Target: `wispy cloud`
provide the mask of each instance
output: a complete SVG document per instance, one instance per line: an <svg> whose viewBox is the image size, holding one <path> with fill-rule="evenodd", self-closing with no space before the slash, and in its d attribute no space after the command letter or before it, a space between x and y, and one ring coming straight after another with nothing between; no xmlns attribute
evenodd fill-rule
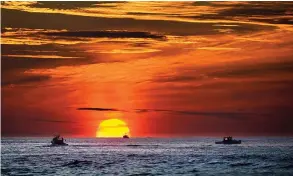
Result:
<svg viewBox="0 0 293 176"><path fill-rule="evenodd" d="M9 54L7 55L2 55L2 57L18 58L30 58L45 59L59 59L57 58L64 59L71 59L80 58L82 57L66 56L50 55L17 55Z"/></svg>
<svg viewBox="0 0 293 176"><path fill-rule="evenodd" d="M33 119L34 121L38 122L42 122L49 123L47 122L52 123L76 123L78 122L67 120L58 120L48 119L44 119L38 118L40 119Z"/></svg>
<svg viewBox="0 0 293 176"><path fill-rule="evenodd" d="M154 33L141 31L112 30L101 30L93 31L85 30L87 31L73 30L72 31L66 30L52 30L28 28L4 28L1 34L2 40L2 44L8 44L15 45L19 44L34 45L57 44L67 45L84 44L88 43L107 42L111 41L116 42L125 42L129 41L134 42L138 42L142 43L146 40L155 41L167 41L167 36L158 33Z"/></svg>
<svg viewBox="0 0 293 176"><path fill-rule="evenodd" d="M60 66L69 65L77 65L86 64L90 63L90 59L78 58L61 58L55 57L57 58L51 58L48 56L49 58L45 58L29 57L21 57L20 55L16 58L12 57L2 56L1 61L2 67L2 71L8 71L22 69L27 70L37 68L55 68Z"/></svg>
<svg viewBox="0 0 293 176"><path fill-rule="evenodd" d="M8 80L4 79L4 82L2 79L1 84L1 86L9 86L20 85L30 83L36 83L49 80L51 78L50 76L42 75L29 75L31 76L26 76L13 80Z"/></svg>
<svg viewBox="0 0 293 176"><path fill-rule="evenodd" d="M153 112L164 113L169 113L186 115L199 116L210 116L219 117L232 118L236 118L248 116L253 116L258 115L260 114L245 112L222 112L210 111L206 112L196 111L175 110L161 109L140 109L126 110L122 110L111 108L77 108L77 110L99 111L122 111L131 113L149 113Z"/></svg>
<svg viewBox="0 0 293 176"><path fill-rule="evenodd" d="M234 50L238 51L236 50L241 50L241 48L236 48L222 47L199 47L195 49L208 50L229 50L236 51Z"/></svg>
<svg viewBox="0 0 293 176"><path fill-rule="evenodd" d="M113 108L95 108L85 107L83 108L77 108L77 110L83 110L98 111L121 111L121 110Z"/></svg>
<svg viewBox="0 0 293 176"><path fill-rule="evenodd" d="M64 31L60 32L51 32L41 33L48 36L53 36L72 37L77 37L96 38L139 38L146 38L157 39L161 40L165 39L165 36L156 34L154 34L147 32L141 32L123 31Z"/></svg>
<svg viewBox="0 0 293 176"><path fill-rule="evenodd" d="M112 50L96 51L98 53L110 53L115 54L113 53L126 54L132 54L145 53L149 53L158 52L161 50L155 49L147 49L131 48L126 48L124 49L116 49Z"/></svg>

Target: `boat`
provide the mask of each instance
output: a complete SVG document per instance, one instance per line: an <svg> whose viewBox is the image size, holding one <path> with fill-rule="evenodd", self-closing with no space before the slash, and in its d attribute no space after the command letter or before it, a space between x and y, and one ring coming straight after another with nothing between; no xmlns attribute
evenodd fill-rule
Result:
<svg viewBox="0 0 293 176"><path fill-rule="evenodd" d="M126 134L122 136L124 137L123 138L129 139L128 138L130 137Z"/></svg>
<svg viewBox="0 0 293 176"><path fill-rule="evenodd" d="M216 144L241 144L241 140L235 140L230 136L226 137L223 137L223 141L218 141L214 143Z"/></svg>
<svg viewBox="0 0 293 176"><path fill-rule="evenodd" d="M61 139L60 135L56 135L56 137L55 135L51 142L51 146L66 146L69 145L64 142L65 141L63 137Z"/></svg>

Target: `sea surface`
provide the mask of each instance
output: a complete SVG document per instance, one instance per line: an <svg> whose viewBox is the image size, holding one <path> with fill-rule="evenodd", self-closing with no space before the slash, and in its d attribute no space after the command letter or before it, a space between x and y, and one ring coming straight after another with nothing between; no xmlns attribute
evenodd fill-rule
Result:
<svg viewBox="0 0 293 176"><path fill-rule="evenodd" d="M261 137L255 138L236 138L242 140L242 144L232 145L224 145L214 144L221 138L196 137L198 138L142 138L120 139L75 138L71 138L65 139L69 146L50 147L50 142L51 138L1 138L1 174L4 175L169 175L257 175L293 175L293 138L272 138Z"/></svg>

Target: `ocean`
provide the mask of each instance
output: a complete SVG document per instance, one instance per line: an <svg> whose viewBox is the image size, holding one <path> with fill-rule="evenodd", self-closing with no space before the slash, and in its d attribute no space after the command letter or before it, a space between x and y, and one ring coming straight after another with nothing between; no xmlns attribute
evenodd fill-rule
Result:
<svg viewBox="0 0 293 176"><path fill-rule="evenodd" d="M266 137L236 138L242 140L242 144L228 145L214 144L222 138L200 137L194 138L137 138L125 139L71 138L66 139L67 146L50 147L51 138L1 138L1 171L2 175L169 175L264 175L293 175L293 138L285 137Z"/></svg>

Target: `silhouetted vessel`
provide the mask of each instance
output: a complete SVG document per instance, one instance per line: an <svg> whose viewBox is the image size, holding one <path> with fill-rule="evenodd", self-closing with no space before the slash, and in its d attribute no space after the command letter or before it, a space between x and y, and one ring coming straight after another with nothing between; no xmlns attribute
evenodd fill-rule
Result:
<svg viewBox="0 0 293 176"><path fill-rule="evenodd" d="M53 146L65 146L69 145L64 142L64 138L62 137L61 139L60 136L61 135L57 135L52 139L51 144Z"/></svg>
<svg viewBox="0 0 293 176"><path fill-rule="evenodd" d="M241 144L241 140L234 140L230 135L229 137L225 137L224 136L223 141L218 141L214 143L216 144Z"/></svg>
<svg viewBox="0 0 293 176"><path fill-rule="evenodd" d="M122 136L124 137L123 138L129 139L128 138L130 137L126 134Z"/></svg>

